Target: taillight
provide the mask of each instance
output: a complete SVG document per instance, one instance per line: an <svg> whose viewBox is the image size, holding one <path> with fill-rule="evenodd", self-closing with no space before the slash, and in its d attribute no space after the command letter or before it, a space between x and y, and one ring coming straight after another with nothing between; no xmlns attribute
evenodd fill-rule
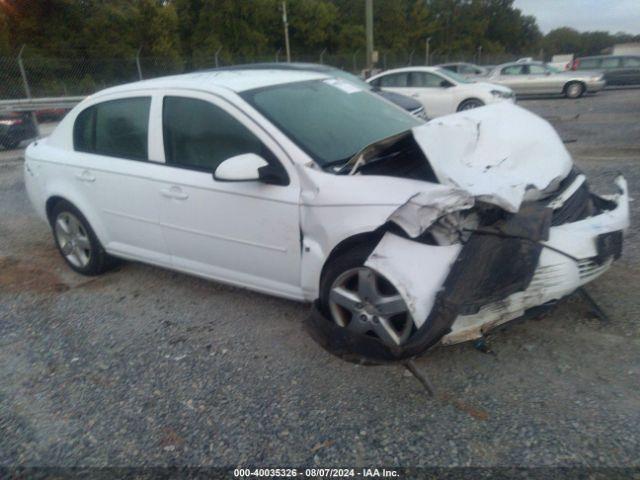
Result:
<svg viewBox="0 0 640 480"><path fill-rule="evenodd" d="M19 125L23 123L22 119L4 119L0 120L0 125L11 126L15 125Z"/></svg>

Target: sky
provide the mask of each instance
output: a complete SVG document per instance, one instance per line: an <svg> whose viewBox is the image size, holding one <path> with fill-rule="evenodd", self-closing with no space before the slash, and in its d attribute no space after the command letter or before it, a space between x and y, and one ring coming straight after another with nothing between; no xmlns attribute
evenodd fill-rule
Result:
<svg viewBox="0 0 640 480"><path fill-rule="evenodd" d="M582 31L604 30L613 33L620 31L633 34L640 34L640 0L515 0L514 5L526 14L536 16L538 25L544 34L555 28L566 26Z"/></svg>

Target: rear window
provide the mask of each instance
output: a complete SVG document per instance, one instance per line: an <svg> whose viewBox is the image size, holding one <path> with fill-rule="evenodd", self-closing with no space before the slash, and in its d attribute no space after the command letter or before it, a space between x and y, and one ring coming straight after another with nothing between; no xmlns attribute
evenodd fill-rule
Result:
<svg viewBox="0 0 640 480"><path fill-rule="evenodd" d="M90 107L79 114L74 125L74 150L127 159L144 160L148 159L148 132L150 97L134 97L103 102Z"/></svg>

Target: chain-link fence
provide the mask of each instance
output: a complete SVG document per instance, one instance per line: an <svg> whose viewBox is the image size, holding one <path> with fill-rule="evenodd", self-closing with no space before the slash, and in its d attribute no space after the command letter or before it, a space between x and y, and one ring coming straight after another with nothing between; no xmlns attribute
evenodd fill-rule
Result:
<svg viewBox="0 0 640 480"><path fill-rule="evenodd" d="M18 55L11 57L0 57L0 100L5 100L25 98L62 97L86 95L107 87L136 80L232 65L262 62L286 62L285 51L278 50L268 55L252 56L238 55L220 50L209 56L201 56L188 61L178 58L161 58L136 55L131 58L110 58L90 59L78 57L60 58L23 53L24 48ZM380 51L376 68L387 69L415 65L435 64L456 61L493 65L513 60L514 55L483 55L479 52L467 54L451 54L434 51L430 53L428 62L423 49L404 52ZM334 66L358 74L366 67L366 57L363 48L349 53L329 53L324 49L320 51L303 54L292 54L291 58L293 62L319 63Z"/></svg>

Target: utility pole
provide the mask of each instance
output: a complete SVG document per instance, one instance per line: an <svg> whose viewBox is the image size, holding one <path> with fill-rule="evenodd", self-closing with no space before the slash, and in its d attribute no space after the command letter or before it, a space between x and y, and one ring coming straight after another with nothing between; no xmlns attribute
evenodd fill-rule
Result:
<svg viewBox="0 0 640 480"><path fill-rule="evenodd" d="M430 43L431 37L427 37L425 43L425 65L427 66L429 65L430 49Z"/></svg>
<svg viewBox="0 0 640 480"><path fill-rule="evenodd" d="M142 48L143 47L140 47L137 52L136 57L136 62L139 79L140 80L144 79L143 78L141 66L140 61L140 55Z"/></svg>
<svg viewBox="0 0 640 480"><path fill-rule="evenodd" d="M19 52L17 60L22 79L25 92L27 99L31 99L31 92L23 62L22 55L26 45L23 44ZM38 121L35 113L33 110L29 112L36 130L36 136L40 138L40 130Z"/></svg>
<svg viewBox="0 0 640 480"><path fill-rule="evenodd" d="M373 68L373 57L374 53L373 36L373 0L365 0L365 12L366 34L366 46L367 68L370 72Z"/></svg>
<svg viewBox="0 0 640 480"><path fill-rule="evenodd" d="M287 62L290 63L291 61L290 47L289 38L288 23L286 5L286 1L283 0L282 3L283 20L285 40L285 45Z"/></svg>

